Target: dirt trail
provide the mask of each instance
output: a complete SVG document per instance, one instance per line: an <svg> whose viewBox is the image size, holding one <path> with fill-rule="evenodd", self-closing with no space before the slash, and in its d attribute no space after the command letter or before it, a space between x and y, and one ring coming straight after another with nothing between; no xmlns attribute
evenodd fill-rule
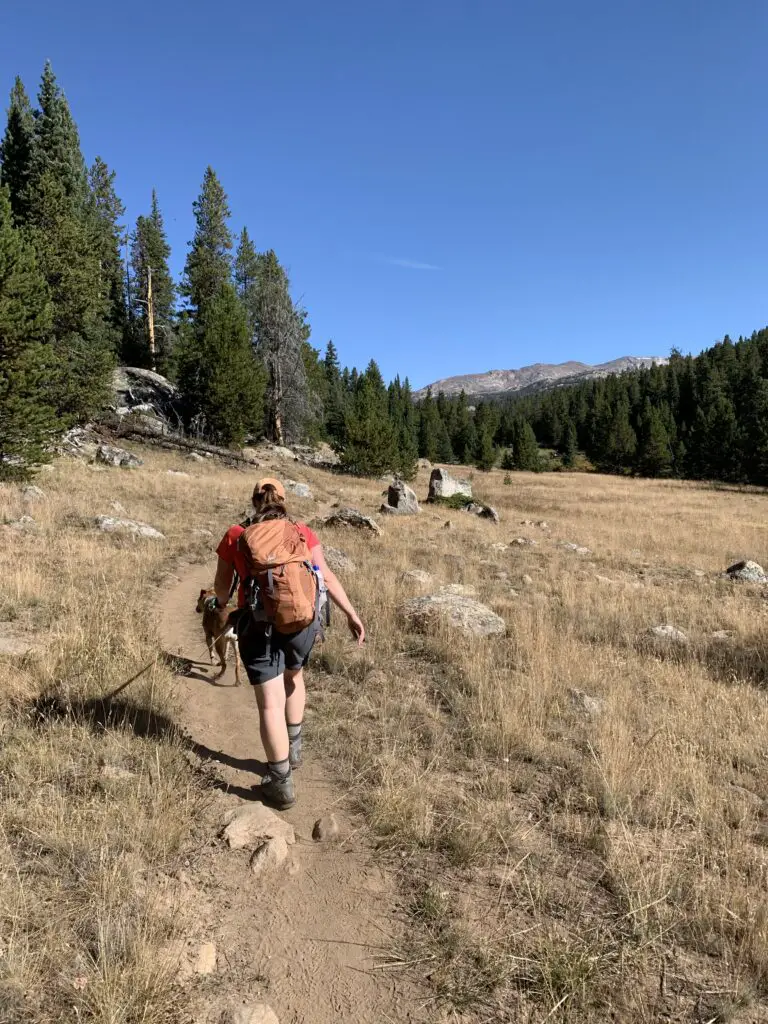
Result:
<svg viewBox="0 0 768 1024"><path fill-rule="evenodd" d="M207 846L190 869L192 885L200 891L200 940L215 942L219 953L216 974L195 984L195 1021L217 1023L227 1005L262 999L273 1007L281 1024L377 1024L434 1019L420 1011L426 996L399 971L377 968L377 959L391 952L403 930L392 876L375 862L372 851L355 832L356 824L344 810L344 794L331 784L310 741L305 743L305 764L297 774L298 803L283 815L296 828L295 870L258 881L248 870L249 851L230 851L217 842ZM223 678L209 668L200 619L193 609L200 589L211 584L213 566L194 567L164 595L161 634L166 651L197 661L190 676L179 679L180 719L202 758L211 758L223 793L212 814L256 798L251 785L258 783L263 764L255 699L246 679L236 688L231 664ZM342 825L343 842L325 845L311 841L314 821L333 809Z"/></svg>

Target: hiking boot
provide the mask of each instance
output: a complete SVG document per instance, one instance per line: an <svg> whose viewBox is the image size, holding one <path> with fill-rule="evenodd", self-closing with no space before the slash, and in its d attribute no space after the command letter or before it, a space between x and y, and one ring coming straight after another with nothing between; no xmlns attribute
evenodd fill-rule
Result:
<svg viewBox="0 0 768 1024"><path fill-rule="evenodd" d="M300 736L289 742L289 763L292 770L298 769L303 764L302 749L302 738Z"/></svg>
<svg viewBox="0 0 768 1024"><path fill-rule="evenodd" d="M296 799L293 781L290 774L284 778L279 778L268 774L262 778L260 790L263 799L278 809L286 809L292 806Z"/></svg>

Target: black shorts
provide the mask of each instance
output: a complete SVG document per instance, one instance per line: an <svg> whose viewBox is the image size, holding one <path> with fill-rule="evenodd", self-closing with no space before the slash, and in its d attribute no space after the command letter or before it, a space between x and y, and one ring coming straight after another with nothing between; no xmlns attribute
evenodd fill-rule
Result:
<svg viewBox="0 0 768 1024"><path fill-rule="evenodd" d="M250 683L254 685L261 685L283 674L284 670L297 670L306 666L314 644L320 632L320 625L317 621L302 630L292 634L282 634L273 628L269 629L265 624L254 622L247 611L242 611L237 626L240 655Z"/></svg>

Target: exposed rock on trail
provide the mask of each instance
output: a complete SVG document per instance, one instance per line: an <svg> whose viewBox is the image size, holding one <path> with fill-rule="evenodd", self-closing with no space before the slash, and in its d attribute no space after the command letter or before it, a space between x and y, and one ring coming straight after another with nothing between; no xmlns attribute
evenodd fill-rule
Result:
<svg viewBox="0 0 768 1024"><path fill-rule="evenodd" d="M434 468L431 474L429 486L429 501L461 495L472 498L472 487L470 482L453 477L448 470L441 468Z"/></svg>
<svg viewBox="0 0 768 1024"><path fill-rule="evenodd" d="M253 853L250 860L250 869L253 875L260 877L276 870L284 865L288 857L288 844L285 838L276 835L262 843Z"/></svg>
<svg viewBox="0 0 768 1024"><path fill-rule="evenodd" d="M290 845L295 844L295 830L290 824L262 804L256 803L239 807L227 815L223 835L230 849L240 849L276 838L280 838Z"/></svg>

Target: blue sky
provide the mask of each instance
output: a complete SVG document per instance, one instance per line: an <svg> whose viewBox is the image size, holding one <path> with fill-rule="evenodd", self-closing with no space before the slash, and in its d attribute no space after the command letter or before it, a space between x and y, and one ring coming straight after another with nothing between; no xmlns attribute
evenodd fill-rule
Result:
<svg viewBox="0 0 768 1024"><path fill-rule="evenodd" d="M673 345L695 352L727 333L748 333L768 323L768 248L766 240L768 125L765 115L765 54L768 43L768 5L762 0L581 0L391 0L387 3L297 2L107 4L93 0L64 4L41 0L34 4L3 4L0 14L0 89L7 96L16 72L35 93L43 61L50 58L78 123L87 160L99 153L114 169L130 221L147 209L152 186L157 187L174 253L174 270L180 271L193 227L191 206L208 162L217 170L230 197L235 231L246 223L258 246L275 248L309 312L316 346L334 338L343 362L360 366L375 356L386 377L408 374L416 387L451 374L573 359L600 361L626 354L666 354Z"/></svg>

